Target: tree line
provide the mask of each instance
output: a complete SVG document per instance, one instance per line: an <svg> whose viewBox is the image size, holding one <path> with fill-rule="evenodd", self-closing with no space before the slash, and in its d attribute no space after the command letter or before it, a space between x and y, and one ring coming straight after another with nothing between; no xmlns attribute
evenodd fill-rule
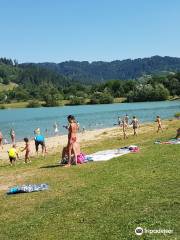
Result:
<svg viewBox="0 0 180 240"><path fill-rule="evenodd" d="M90 103L88 104L98 104L113 103L114 98L125 98L127 102L147 101L166 100L170 97L180 96L180 73L173 73L166 75L144 75L138 79L126 80L111 80L100 83L99 82L91 84L83 83L80 81L76 81L68 77L59 74L55 71L32 64L18 65L16 61L0 58L0 83L8 86L11 82L16 84L14 88L0 91L0 104L8 103L12 101L29 101L30 99L29 107L36 107L42 104L45 106L56 106L60 104L62 100L67 100L68 104L75 105Z"/></svg>

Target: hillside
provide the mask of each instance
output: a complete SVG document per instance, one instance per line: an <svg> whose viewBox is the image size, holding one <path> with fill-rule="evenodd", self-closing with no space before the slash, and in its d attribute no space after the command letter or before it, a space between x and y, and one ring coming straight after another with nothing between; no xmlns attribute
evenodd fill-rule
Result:
<svg viewBox="0 0 180 240"><path fill-rule="evenodd" d="M90 63L87 61L80 62L78 61L69 61L56 64L57 63L47 63L49 62L34 64L42 67L52 70L73 80L79 81L82 83L87 83L102 82L114 79L114 80L119 79L125 80L130 79L135 79L140 77L145 74L158 74L161 72L175 72L180 71L180 58L170 57L153 56L149 58L140 58L132 60L128 59L120 61L120 60L109 62L98 61ZM23 68L29 66L29 64L22 64Z"/></svg>
<svg viewBox="0 0 180 240"><path fill-rule="evenodd" d="M0 58L0 104L11 103L14 101L26 101L33 100L29 107L40 106L39 101L45 103L45 106L58 106L62 100L67 100L71 105L75 105L88 103L93 104L106 103L110 103L114 102L114 98L120 98L127 99L128 102L151 101L166 100L173 97L177 98L180 94L180 69L180 58L153 56L155 57L141 59L107 62L78 62L72 61L60 63L28 63L20 64L10 59Z"/></svg>

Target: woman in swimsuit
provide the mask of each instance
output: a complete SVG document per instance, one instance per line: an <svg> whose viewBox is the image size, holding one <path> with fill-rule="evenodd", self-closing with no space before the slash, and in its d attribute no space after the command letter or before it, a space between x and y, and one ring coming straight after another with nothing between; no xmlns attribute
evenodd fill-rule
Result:
<svg viewBox="0 0 180 240"><path fill-rule="evenodd" d="M69 124L67 128L68 130L68 146L67 144L68 152L68 164L65 166L70 166L71 164L71 155L73 151L75 162L76 165L77 163L77 156L76 149L74 145L75 144L77 140L77 136L78 126L75 120L74 116L70 115L69 115L67 119L68 119Z"/></svg>

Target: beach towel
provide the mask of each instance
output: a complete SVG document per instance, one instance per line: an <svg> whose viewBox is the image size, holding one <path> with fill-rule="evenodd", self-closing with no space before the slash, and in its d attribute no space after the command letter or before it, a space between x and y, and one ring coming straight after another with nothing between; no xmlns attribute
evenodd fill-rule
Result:
<svg viewBox="0 0 180 240"><path fill-rule="evenodd" d="M169 139L171 140L161 142L160 140L155 141L155 144L180 144L180 138L176 139Z"/></svg>
<svg viewBox="0 0 180 240"><path fill-rule="evenodd" d="M44 183L42 184L36 184L17 186L10 188L8 192L7 191L8 196L10 194L25 193L34 192L46 190L48 189L48 185Z"/></svg>
<svg viewBox="0 0 180 240"><path fill-rule="evenodd" d="M88 155L87 154L85 159L89 161L106 161L123 155L133 152L138 152L139 150L139 148L138 147L133 145L134 146L123 147L125 148L120 148L109 150L101 151Z"/></svg>

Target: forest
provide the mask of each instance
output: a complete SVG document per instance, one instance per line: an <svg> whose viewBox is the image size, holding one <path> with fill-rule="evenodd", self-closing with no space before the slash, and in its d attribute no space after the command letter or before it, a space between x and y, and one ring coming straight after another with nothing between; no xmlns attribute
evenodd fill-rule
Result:
<svg viewBox="0 0 180 240"><path fill-rule="evenodd" d="M149 71L142 73L138 78L135 74L127 79L124 77L117 79L110 76L105 80L94 79L80 78L78 80L75 70L76 79L67 74L61 74L55 69L46 66L48 64L18 64L19 61L5 58L0 58L0 103L4 104L12 102L24 101L28 101L28 107L51 106L59 106L64 100L68 104L72 105L89 104L98 104L113 103L115 99L122 98L127 102L152 101L166 100L170 98L176 98L180 96L180 69L178 73L178 63L177 58L173 69L174 58L166 68L163 72L161 68L157 71L157 65L154 71L150 75Z"/></svg>

